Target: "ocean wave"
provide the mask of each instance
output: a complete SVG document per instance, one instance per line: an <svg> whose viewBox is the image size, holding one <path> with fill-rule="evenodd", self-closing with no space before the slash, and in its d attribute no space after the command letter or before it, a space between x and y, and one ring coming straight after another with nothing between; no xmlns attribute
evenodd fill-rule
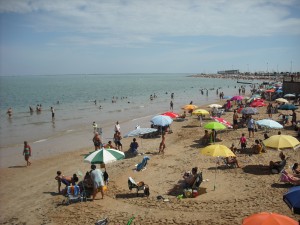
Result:
<svg viewBox="0 0 300 225"><path fill-rule="evenodd" d="M32 143L38 143L43 142L49 140L47 139L43 139L39 140Z"/></svg>

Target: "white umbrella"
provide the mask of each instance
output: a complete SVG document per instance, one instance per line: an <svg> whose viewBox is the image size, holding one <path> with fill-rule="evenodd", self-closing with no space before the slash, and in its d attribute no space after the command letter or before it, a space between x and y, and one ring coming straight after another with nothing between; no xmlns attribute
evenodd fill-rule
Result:
<svg viewBox="0 0 300 225"><path fill-rule="evenodd" d="M286 103L289 103L289 101L283 98L279 98L274 100L277 102Z"/></svg>
<svg viewBox="0 0 300 225"><path fill-rule="evenodd" d="M284 127L281 124L276 121L275 121L271 119L264 119L256 121L256 125L257 123L259 126L275 129L281 129Z"/></svg>
<svg viewBox="0 0 300 225"><path fill-rule="evenodd" d="M207 107L214 108L222 108L222 106L218 104L211 104Z"/></svg>

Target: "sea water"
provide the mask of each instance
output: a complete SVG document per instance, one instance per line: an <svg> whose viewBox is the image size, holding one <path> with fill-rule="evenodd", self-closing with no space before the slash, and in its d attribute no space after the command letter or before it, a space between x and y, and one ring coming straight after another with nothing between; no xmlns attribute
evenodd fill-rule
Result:
<svg viewBox="0 0 300 225"><path fill-rule="evenodd" d="M137 125L144 127L150 127L150 119L155 115L170 110L171 93L174 93L174 112L182 112L181 107L193 101L196 106L216 101L220 97L216 94L224 91L224 95L238 95L238 85L235 80L190 77L191 74L95 74L93 75L81 75L5 76L0 77L0 121L0 149L20 147L25 139L30 143L42 143L44 147L47 141L80 132L90 135L93 120L101 127L105 128L103 134L104 142L112 138L114 122L119 121L121 125L126 123L127 127L122 128L123 136ZM84 147L92 142L88 140L83 143L74 143L74 148ZM10 106L13 110L13 115L10 119L6 113ZM37 104L42 104L42 110L39 114L35 110ZM50 107L54 107L55 113L55 119L51 117ZM33 113L29 113L29 105L34 109ZM150 101L150 95L157 97ZM204 90L202 95L201 90Z"/></svg>

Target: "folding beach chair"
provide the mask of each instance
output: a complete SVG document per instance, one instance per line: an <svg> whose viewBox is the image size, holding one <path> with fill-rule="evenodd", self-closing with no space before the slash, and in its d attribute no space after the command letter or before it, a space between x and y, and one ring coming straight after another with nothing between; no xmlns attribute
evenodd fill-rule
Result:
<svg viewBox="0 0 300 225"><path fill-rule="evenodd" d="M143 182L142 181L138 183L137 183L132 179L134 178L129 177L128 180L128 185L130 192L132 189L136 189L137 196L138 196L138 192L142 190L143 192L144 190L144 195L148 197L150 195L149 186Z"/></svg>

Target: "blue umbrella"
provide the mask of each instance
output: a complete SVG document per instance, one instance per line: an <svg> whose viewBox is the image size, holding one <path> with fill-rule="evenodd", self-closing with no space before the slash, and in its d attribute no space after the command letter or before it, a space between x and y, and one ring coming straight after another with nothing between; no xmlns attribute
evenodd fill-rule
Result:
<svg viewBox="0 0 300 225"><path fill-rule="evenodd" d="M279 105L278 109L283 110L294 110L299 108L294 105L290 104L285 104L280 106Z"/></svg>
<svg viewBox="0 0 300 225"><path fill-rule="evenodd" d="M287 192L283 195L283 199L285 203L290 207L295 214L300 214L300 186L296 186L298 187L293 187L288 190L288 192Z"/></svg>
<svg viewBox="0 0 300 225"><path fill-rule="evenodd" d="M255 108L251 107L245 107L247 108L243 108L241 111L242 114L253 115L253 114L257 114L258 112L259 111Z"/></svg>
<svg viewBox="0 0 300 225"><path fill-rule="evenodd" d="M260 126L270 128L277 129L281 129L284 127L281 124L273 120L269 119L264 119L256 121L256 125L257 124Z"/></svg>
<svg viewBox="0 0 300 225"><path fill-rule="evenodd" d="M155 116L151 119L151 122L155 125L162 126L162 127L170 125L173 121L169 116L159 115Z"/></svg>

